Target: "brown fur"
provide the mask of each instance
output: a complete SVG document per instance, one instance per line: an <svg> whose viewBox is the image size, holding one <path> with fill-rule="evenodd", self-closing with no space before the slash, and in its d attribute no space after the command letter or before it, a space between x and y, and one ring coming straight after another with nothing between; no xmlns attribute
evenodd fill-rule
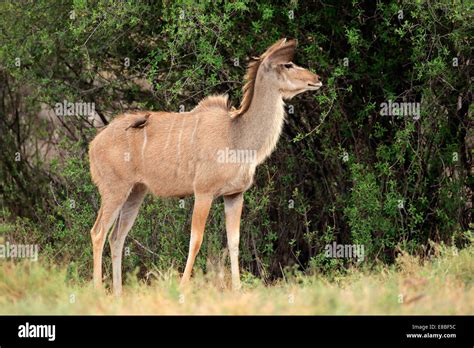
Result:
<svg viewBox="0 0 474 348"><path fill-rule="evenodd" d="M141 112L118 116L91 142L89 153L92 179L99 189L102 200L96 223L91 231L94 250L94 283L99 287L102 279L102 251L108 230L114 226L109 238L112 256L114 293L121 294L121 260L124 241L135 219L144 196L149 191L161 197L181 197L194 194L195 198L189 254L182 281L183 286L190 277L195 257L202 242L205 222L214 197L224 196L226 211L226 224L231 262L233 288L240 287L237 255L243 194L252 184L256 166L268 157L275 148L282 129L284 118L283 98L289 98L304 91L318 89L320 85L318 76L300 67L288 68L296 46L296 41L280 40L269 48L257 61L251 63L247 72L242 103L238 110L231 110L227 96L210 96L204 99L190 112L177 113L161 112ZM237 150L256 154L256 158L250 162L242 161L220 160L222 153L228 150Z"/></svg>

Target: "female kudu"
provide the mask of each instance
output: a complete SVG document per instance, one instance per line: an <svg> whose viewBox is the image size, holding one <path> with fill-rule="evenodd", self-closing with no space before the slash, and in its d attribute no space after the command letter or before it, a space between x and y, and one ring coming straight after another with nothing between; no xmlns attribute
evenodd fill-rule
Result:
<svg viewBox="0 0 474 348"><path fill-rule="evenodd" d="M116 118L91 142L89 151L91 175L101 194L101 206L95 223L91 231L94 262L94 284L100 288L102 280L102 257L105 238L109 230L113 226L109 239L112 257L114 294L120 294L122 289L121 272L122 251L125 239L133 224L144 196L149 191L156 195L164 197L181 197L194 194L195 198L188 258L181 282L182 286L189 280L194 262L201 245L206 221L213 199L219 196L224 196L227 238L231 264L232 286L235 290L240 288L238 257L240 224L244 192L251 186L256 167L266 159L274 149L281 133L285 116L283 99L289 99L302 92L319 89L322 85L317 75L292 63L296 44L295 40L282 39L271 46L264 53L249 64L243 89L243 99L239 109L230 108L227 95L211 96L204 99L191 111L182 113L146 112L123 115ZM250 161L241 161L238 157L221 156L229 151L251 153L255 154Z"/></svg>

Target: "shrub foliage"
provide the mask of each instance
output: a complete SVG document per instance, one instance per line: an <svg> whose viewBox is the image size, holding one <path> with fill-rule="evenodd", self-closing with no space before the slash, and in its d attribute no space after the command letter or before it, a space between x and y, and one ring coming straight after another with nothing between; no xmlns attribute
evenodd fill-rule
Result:
<svg viewBox="0 0 474 348"><path fill-rule="evenodd" d="M209 94L228 93L235 106L239 102L246 62L282 36L299 39L296 62L321 74L325 86L316 94L303 94L287 103L287 122L275 154L258 168L255 184L246 194L241 236L241 264L244 270L267 280L281 275L286 267L310 271L333 271L356 261L326 258L323 251L327 243L364 244L368 266L377 260L392 263L400 249L425 256L429 251L429 240L462 246L469 240L472 176L473 122L472 118L471 65L472 8L466 2L396 1L258 1L156 1L62 0L58 1L8 1L0 3L0 123L2 220L10 226L2 232L4 240L39 243L42 257L69 264L80 277L90 277L92 263L89 233L100 201L89 174L87 147L99 127L124 111L134 109L176 111L191 108ZM153 269L184 268L189 238L192 200L162 199L148 196L126 243L125 271L137 270L143 278ZM204 243L196 265L203 270L219 262L226 247L222 199L216 201L208 221ZM51 110L64 101L94 103L99 120L78 116L57 116ZM420 103L420 117L401 115L382 116L381 104L390 102Z"/></svg>

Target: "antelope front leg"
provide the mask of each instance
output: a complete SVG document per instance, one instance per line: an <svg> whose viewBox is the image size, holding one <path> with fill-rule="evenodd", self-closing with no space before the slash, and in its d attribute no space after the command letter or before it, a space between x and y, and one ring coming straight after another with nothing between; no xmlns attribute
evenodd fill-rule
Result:
<svg viewBox="0 0 474 348"><path fill-rule="evenodd" d="M224 196L225 210L226 226L229 252L231 264L232 286L233 290L239 290L241 286L240 279L238 258L239 248L240 226L240 221L243 204L243 192L228 196Z"/></svg>
<svg viewBox="0 0 474 348"><path fill-rule="evenodd" d="M180 286L183 287L189 281L196 256L199 251L200 247L202 243L206 220L207 219L212 202L212 196L202 195L196 195L194 205L192 220L192 225L189 252L186 265L185 270L182 277Z"/></svg>

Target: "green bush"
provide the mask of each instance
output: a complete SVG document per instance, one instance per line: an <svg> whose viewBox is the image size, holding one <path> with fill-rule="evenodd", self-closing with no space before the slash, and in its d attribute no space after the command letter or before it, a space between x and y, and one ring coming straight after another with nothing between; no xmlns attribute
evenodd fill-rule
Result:
<svg viewBox="0 0 474 348"><path fill-rule="evenodd" d="M247 60L281 37L296 37L300 42L295 62L319 72L325 85L317 95L304 94L288 103L288 121L275 154L258 169L254 187L246 193L241 238L241 262L243 269L266 280L281 276L286 268L330 272L352 265L352 260L328 259L323 255L326 243L365 244L368 265L376 261L393 262L399 248L424 256L430 250L428 240L463 246L470 223L472 147L472 98L469 59L472 55L472 6L462 2L391 1L387 2L321 2L247 1L192 2L62 1L52 5L47 1L1 3L0 87L1 145L1 183L3 221L12 223L18 216L26 221L4 235L11 239L23 238L40 244L43 257L68 264L79 277L90 277L92 260L89 234L100 200L88 172L87 145L96 132L89 120L79 117L38 119L41 104L51 107L64 100L93 102L103 122L130 108L176 111L183 105L187 111L208 94L229 93L235 106L238 102ZM124 268L145 277L151 269L184 268L189 237L192 198L179 201L149 197L146 201L126 243L129 253L124 262ZM209 218L204 243L196 263L201 270L222 257L225 240L222 200L218 200ZM420 102L420 118L380 115L380 104L389 101ZM45 155L44 144L51 144L52 153ZM153 88L142 88L146 82Z"/></svg>

